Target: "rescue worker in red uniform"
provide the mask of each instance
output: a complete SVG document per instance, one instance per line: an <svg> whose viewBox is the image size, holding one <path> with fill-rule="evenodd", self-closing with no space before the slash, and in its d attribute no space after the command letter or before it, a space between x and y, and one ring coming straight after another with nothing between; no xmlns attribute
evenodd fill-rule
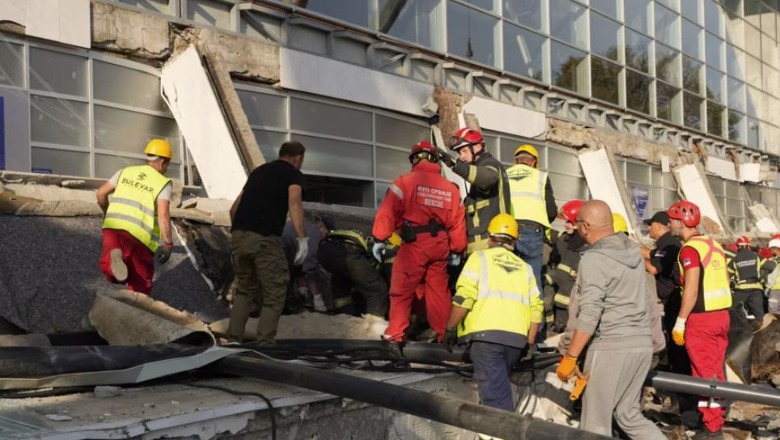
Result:
<svg viewBox="0 0 780 440"><path fill-rule="evenodd" d="M506 171L502 164L486 150L484 139L480 131L470 128L461 128L450 140L450 147L452 151L439 150L439 156L443 163L470 184L469 191L464 201L466 216L469 254L481 250L487 249L489 235L487 229L490 220L500 213L511 213L512 209L510 194L509 182Z"/></svg>
<svg viewBox="0 0 780 440"><path fill-rule="evenodd" d="M724 252L720 244L711 238L700 234L697 228L701 218L700 209L689 201L681 201L672 205L667 212L673 235L681 237L683 244L678 259L683 286L681 307L672 332L672 338L675 344L685 347L691 361L692 376L725 381L724 368L730 322L729 309L732 304L732 297ZM724 423L724 410L719 399L699 398L699 408L705 428L694 437L704 439L723 439L721 430Z"/></svg>
<svg viewBox="0 0 780 440"><path fill-rule="evenodd" d="M398 250L391 274L389 324L384 334L384 340L402 342L409 323L409 316L418 285L424 283L424 289L418 289L425 297L427 319L432 329L437 333L440 340L444 333L449 315L451 298L448 286L447 264L450 253L461 254L467 245L464 208L460 200L459 188L442 176L436 149L429 141L423 141L413 145L409 159L412 165L412 171L397 178L390 187L378 210L373 227L372 233L376 241L373 251L375 255L380 254L385 242L397 229L404 243Z"/></svg>

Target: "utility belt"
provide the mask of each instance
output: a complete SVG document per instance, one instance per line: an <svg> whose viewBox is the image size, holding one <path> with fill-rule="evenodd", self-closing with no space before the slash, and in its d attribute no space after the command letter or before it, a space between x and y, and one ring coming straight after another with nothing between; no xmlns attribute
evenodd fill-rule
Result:
<svg viewBox="0 0 780 440"><path fill-rule="evenodd" d="M427 225L416 226L412 226L406 222L400 229L400 235L404 243L410 243L415 241L418 234L425 233L429 233L432 237L436 237L439 232L447 230L444 226L433 219L431 219Z"/></svg>
<svg viewBox="0 0 780 440"><path fill-rule="evenodd" d="M555 267L556 269L561 271L569 275L573 278L577 278L577 270L574 269L567 265L562 263L558 263Z"/></svg>
<svg viewBox="0 0 780 440"><path fill-rule="evenodd" d="M761 290L763 287L758 279L750 279L746 280L741 280L735 283L734 288L736 290L750 290L757 289Z"/></svg>

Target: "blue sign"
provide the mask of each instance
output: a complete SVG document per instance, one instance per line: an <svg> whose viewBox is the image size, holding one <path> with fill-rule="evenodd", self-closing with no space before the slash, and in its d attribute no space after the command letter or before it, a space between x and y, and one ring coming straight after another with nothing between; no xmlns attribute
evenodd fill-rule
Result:
<svg viewBox="0 0 780 440"><path fill-rule="evenodd" d="M644 187L632 187L632 206L635 213L638 219L644 219L647 217L649 205L649 190Z"/></svg>
<svg viewBox="0 0 780 440"><path fill-rule="evenodd" d="M0 95L0 170L4 170L6 168L5 159L5 131L4 108L4 98Z"/></svg>

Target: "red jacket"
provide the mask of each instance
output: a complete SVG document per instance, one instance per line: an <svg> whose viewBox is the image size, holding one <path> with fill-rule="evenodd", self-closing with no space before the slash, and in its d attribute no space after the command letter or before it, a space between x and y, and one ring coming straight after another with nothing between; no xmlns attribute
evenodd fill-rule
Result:
<svg viewBox="0 0 780 440"><path fill-rule="evenodd" d="M447 230L450 251L456 253L463 252L467 246L465 214L458 187L440 175L440 165L426 161L422 161L413 167L411 172L399 176L390 187L378 210L373 227L372 234L379 241L385 240L406 222L413 226L427 225L432 218Z"/></svg>

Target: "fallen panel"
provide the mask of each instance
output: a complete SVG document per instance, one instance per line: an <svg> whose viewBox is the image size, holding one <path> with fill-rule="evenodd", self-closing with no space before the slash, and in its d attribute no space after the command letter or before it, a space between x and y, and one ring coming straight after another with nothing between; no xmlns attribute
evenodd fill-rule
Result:
<svg viewBox="0 0 780 440"><path fill-rule="evenodd" d="M686 199L694 203L699 207L702 217L707 217L719 227L727 235L731 235L730 229L726 227L719 207L710 189L702 168L694 164L690 164L676 168L674 171L678 186L682 191Z"/></svg>
<svg viewBox="0 0 780 440"><path fill-rule="evenodd" d="M627 209L628 203L628 198L625 187L616 174L616 168L613 159L606 149L593 150L579 154L579 160L587 181L592 199L604 200L609 206L612 212L621 214L627 221L630 235L634 232L635 215Z"/></svg>
<svg viewBox="0 0 780 440"><path fill-rule="evenodd" d="M464 105L464 112L473 114L479 119L481 128L513 134L528 138L541 138L547 131L547 119L544 113L526 109L512 105L475 96Z"/></svg>
<svg viewBox="0 0 780 440"><path fill-rule="evenodd" d="M195 46L191 46L163 66L161 76L162 95L175 118L197 167L205 189L209 197L233 200L237 197L246 180L247 173L221 104Z"/></svg>
<svg viewBox="0 0 780 440"><path fill-rule="evenodd" d="M91 45L91 27L90 0L70 0L66 2L61 0L5 0L0 3L0 21L9 21L23 26L26 35L90 49Z"/></svg>

